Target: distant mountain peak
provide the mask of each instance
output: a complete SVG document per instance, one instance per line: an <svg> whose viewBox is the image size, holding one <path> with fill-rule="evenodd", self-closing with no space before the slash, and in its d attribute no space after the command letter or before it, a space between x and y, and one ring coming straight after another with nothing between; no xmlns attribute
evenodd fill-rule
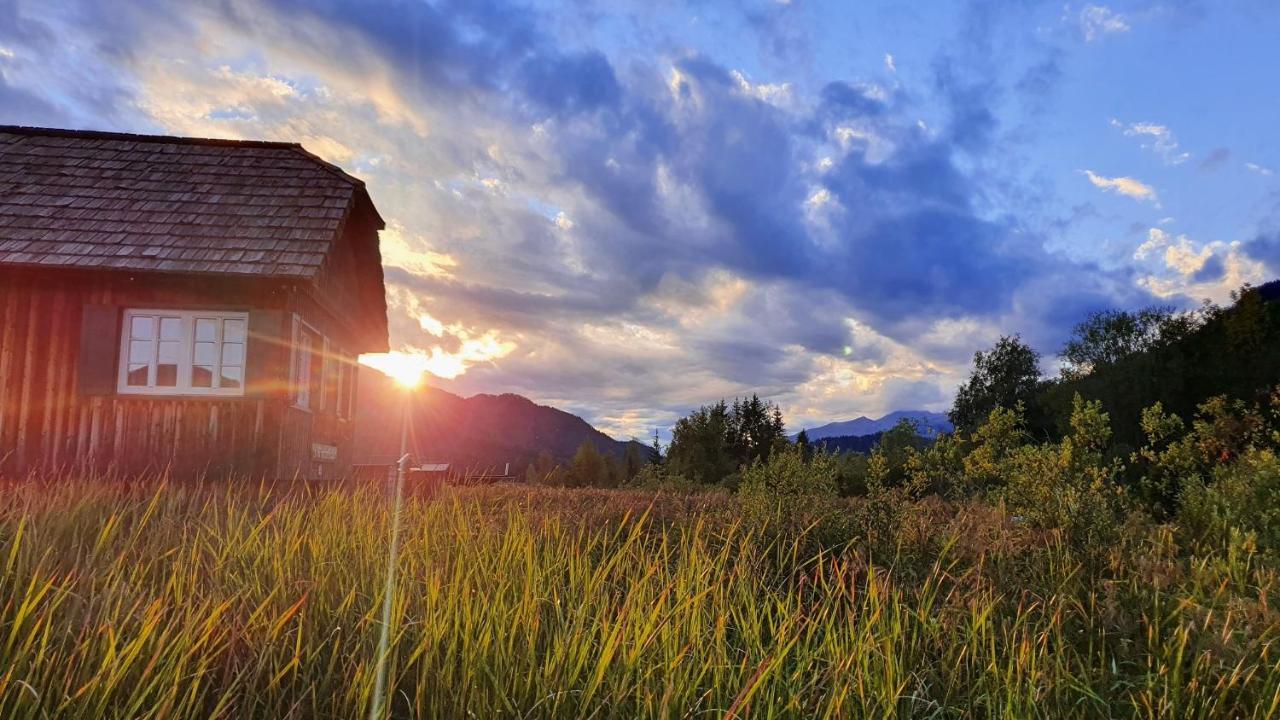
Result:
<svg viewBox="0 0 1280 720"><path fill-rule="evenodd" d="M617 441L596 429L579 416L514 393L491 394L483 393L462 397L436 387L428 387L417 393L412 402L413 427L411 444L421 457L471 468L503 467L507 462L517 474L544 451L556 462L567 463L583 443L589 443L603 453L621 456L633 441ZM355 458L357 462L382 462L397 455L399 439L398 425L404 394L378 373L361 371L357 408Z"/></svg>
<svg viewBox="0 0 1280 720"><path fill-rule="evenodd" d="M863 416L850 420L834 422L804 430L811 441L828 438L872 435L884 432L890 429L903 419L915 420L920 435L928 437L951 432L953 428L945 413L926 411L904 410L891 412L879 418L874 419Z"/></svg>

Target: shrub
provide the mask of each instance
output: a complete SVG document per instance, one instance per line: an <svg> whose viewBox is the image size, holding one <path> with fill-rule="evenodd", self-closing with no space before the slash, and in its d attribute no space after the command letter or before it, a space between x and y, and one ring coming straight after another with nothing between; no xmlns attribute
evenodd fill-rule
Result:
<svg viewBox="0 0 1280 720"><path fill-rule="evenodd" d="M822 452L814 453L807 462L802 448L790 446L772 454L767 461L757 460L743 470L738 491L744 520L770 534L793 536L816 531L821 534L831 531L836 512L837 486L837 466L833 456Z"/></svg>
<svg viewBox="0 0 1280 720"><path fill-rule="evenodd" d="M1164 411L1162 404L1157 403L1143 411L1141 423L1147 444L1132 456L1132 461L1142 472L1137 492L1157 516L1164 518L1177 514L1183 487L1203 487L1223 467L1257 449L1277 446L1280 442L1268 416L1280 413L1280 395L1273 393L1270 408L1250 407L1241 401L1218 397L1209 399L1197 408L1197 415L1188 431L1180 418Z"/></svg>
<svg viewBox="0 0 1280 720"><path fill-rule="evenodd" d="M691 481L684 476L671 470L669 466L650 463L641 468L637 474L628 481L628 486L639 489L686 493L708 488L708 486Z"/></svg>
<svg viewBox="0 0 1280 720"><path fill-rule="evenodd" d="M972 435L973 449L963 458L963 488L966 494L985 491L1003 484L1005 480L1003 465L1011 454L1026 443L1028 439L1023 416L1023 407L1020 402L1012 409L997 407L990 412L986 421Z"/></svg>
<svg viewBox="0 0 1280 720"><path fill-rule="evenodd" d="M1220 466L1213 471L1211 483L1191 482L1185 488L1179 515L1180 525L1189 543L1202 550L1225 550L1244 541L1271 555L1280 554L1280 459L1272 449L1250 450L1235 463Z"/></svg>
<svg viewBox="0 0 1280 720"><path fill-rule="evenodd" d="M932 443L917 451L909 453L905 460L906 484L913 495L935 494L953 499L970 493L965 479L965 459L966 443L953 435L941 435Z"/></svg>
<svg viewBox="0 0 1280 720"><path fill-rule="evenodd" d="M1123 491L1117 481L1122 469L1118 462L1105 460L1105 453L1110 437L1109 419L1097 401L1088 402L1076 395L1070 422L1071 433L1059 443L1019 447L1009 453L998 466L997 476L1002 475L1004 487L1002 494L1010 509L1035 527L1061 530L1066 541L1090 559L1098 560L1117 540L1128 508Z"/></svg>

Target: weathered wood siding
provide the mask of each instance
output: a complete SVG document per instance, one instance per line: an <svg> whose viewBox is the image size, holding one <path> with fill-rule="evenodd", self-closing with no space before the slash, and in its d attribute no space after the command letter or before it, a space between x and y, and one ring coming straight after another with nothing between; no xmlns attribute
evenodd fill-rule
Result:
<svg viewBox="0 0 1280 720"><path fill-rule="evenodd" d="M291 408L287 391L288 337L282 338L278 352L279 393L232 398L86 395L77 388L82 316L85 305L113 305L123 307L200 307L249 310L266 308L305 315L312 325L339 333L306 293L288 286L268 287L260 281L158 276L133 277L123 273L46 273L0 269L0 476L61 469L114 470L129 474L169 469L181 475L234 473L276 476L330 476L344 473L350 458L351 422L323 413L308 413ZM318 468L310 456L313 441L339 446L339 461ZM115 355L100 360L115 366Z"/></svg>

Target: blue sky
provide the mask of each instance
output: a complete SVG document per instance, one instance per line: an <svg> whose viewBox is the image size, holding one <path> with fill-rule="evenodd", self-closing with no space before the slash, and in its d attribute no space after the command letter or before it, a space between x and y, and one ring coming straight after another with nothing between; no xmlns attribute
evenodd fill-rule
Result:
<svg viewBox="0 0 1280 720"><path fill-rule="evenodd" d="M438 372L437 384L459 393L516 392L578 413L615 436L646 436L702 403L755 390L779 402L795 427L896 409L945 409L973 354L1003 333L1020 332L1052 361L1072 324L1092 309L1227 300L1231 289L1280 276L1279 98L1275 93L1280 13L1272 2L772 2L424 2L245 0L199 3L0 0L0 122L295 141L365 178L389 226L383 237L394 345Z"/></svg>

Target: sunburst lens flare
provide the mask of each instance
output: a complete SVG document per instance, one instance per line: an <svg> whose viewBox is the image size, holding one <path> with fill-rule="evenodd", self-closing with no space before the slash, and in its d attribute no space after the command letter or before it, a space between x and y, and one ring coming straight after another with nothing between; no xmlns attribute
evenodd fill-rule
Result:
<svg viewBox="0 0 1280 720"><path fill-rule="evenodd" d="M409 390L417 388L422 384L425 373L429 371L428 358L418 354L393 352L367 355L361 356L361 363L381 372L402 388Z"/></svg>

